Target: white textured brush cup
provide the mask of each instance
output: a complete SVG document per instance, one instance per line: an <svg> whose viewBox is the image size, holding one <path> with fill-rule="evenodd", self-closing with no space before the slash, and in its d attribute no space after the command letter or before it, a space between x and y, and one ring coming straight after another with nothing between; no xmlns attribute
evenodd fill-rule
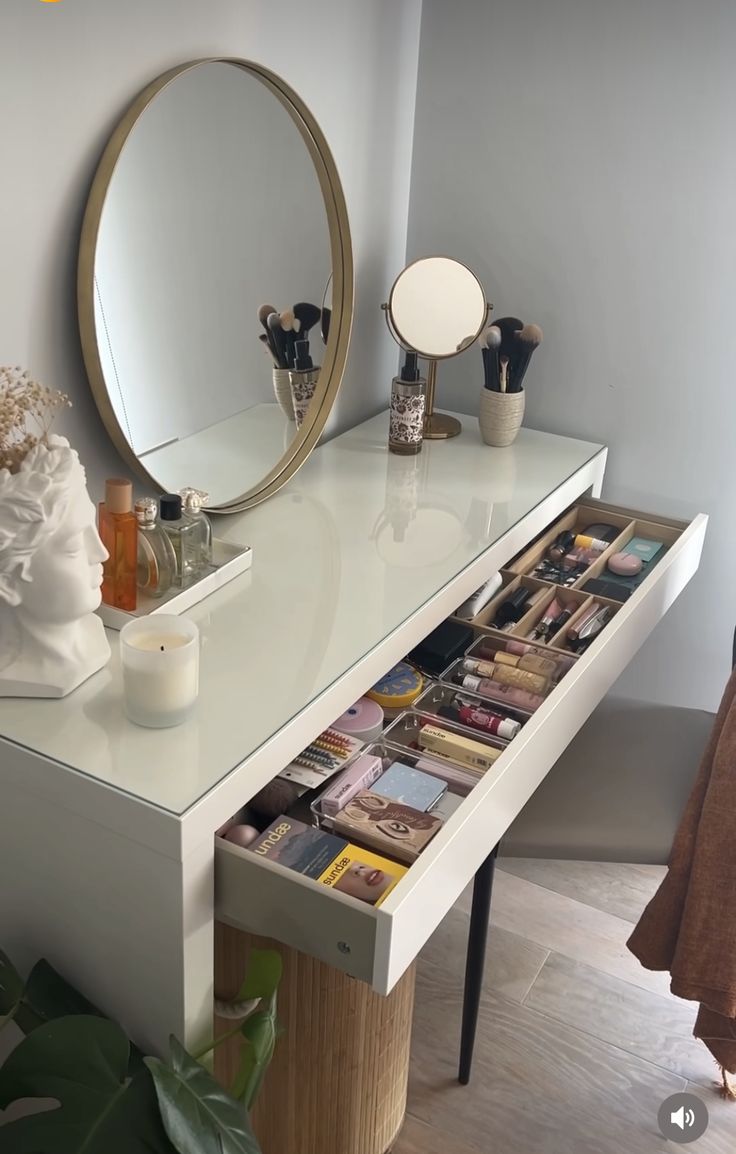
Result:
<svg viewBox="0 0 736 1154"><path fill-rule="evenodd" d="M479 413L480 430L483 441L490 446L503 447L511 445L514 441L522 424L525 406L525 392L503 393L482 388Z"/></svg>
<svg viewBox="0 0 736 1154"><path fill-rule="evenodd" d="M292 396L289 374L289 370L274 367L272 371L273 373L273 385L275 397L282 411L289 421L294 421L295 417Z"/></svg>

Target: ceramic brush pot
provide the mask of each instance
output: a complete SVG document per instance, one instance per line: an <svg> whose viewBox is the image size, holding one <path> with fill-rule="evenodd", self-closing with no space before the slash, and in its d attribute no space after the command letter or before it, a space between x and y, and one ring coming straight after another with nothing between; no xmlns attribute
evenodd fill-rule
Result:
<svg viewBox="0 0 736 1154"><path fill-rule="evenodd" d="M290 421L295 421L295 417L290 379L290 369L274 367L272 371L273 375L273 387L276 400L285 417Z"/></svg>
<svg viewBox="0 0 736 1154"><path fill-rule="evenodd" d="M523 389L517 392L508 393L482 388L480 401L479 422L482 439L486 444L496 447L506 447L513 443L522 424L525 406L525 393Z"/></svg>

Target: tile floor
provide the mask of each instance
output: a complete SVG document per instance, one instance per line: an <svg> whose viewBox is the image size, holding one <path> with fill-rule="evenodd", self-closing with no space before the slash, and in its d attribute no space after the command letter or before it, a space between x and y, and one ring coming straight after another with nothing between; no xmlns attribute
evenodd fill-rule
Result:
<svg viewBox="0 0 736 1154"><path fill-rule="evenodd" d="M664 1097L686 1089L703 1097L711 1113L710 1127L703 1137L683 1148L698 1154L733 1154L736 1149L736 1103L724 1103L712 1089L717 1071L706 1049L690 1036L696 1007L669 995L667 976L644 971L624 947L630 929L664 874L662 867L505 859L497 867L486 977L471 1085L462 1089L456 1081L464 955L471 892L466 892L429 942L419 962L408 1120L393 1154L649 1154L676 1149L659 1134L656 1113Z"/></svg>

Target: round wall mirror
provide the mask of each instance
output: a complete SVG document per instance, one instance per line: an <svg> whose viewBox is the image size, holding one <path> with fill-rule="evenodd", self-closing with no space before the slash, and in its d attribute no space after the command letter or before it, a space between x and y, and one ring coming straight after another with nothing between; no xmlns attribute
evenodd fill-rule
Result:
<svg viewBox="0 0 736 1154"><path fill-rule="evenodd" d="M107 429L121 455L151 486L168 493L189 486L208 492L210 507L225 513L247 508L273 493L295 473L317 443L337 393L345 365L352 319L353 269L347 210L336 167L320 128L298 96L275 73L243 60L209 59L183 64L154 81L137 99L112 136L95 176L84 220L80 251L78 289L81 344L94 396ZM295 418L288 368L310 375L309 360L319 372L314 393ZM326 282L331 284L329 326L323 324L322 303Z"/></svg>
<svg viewBox="0 0 736 1154"><path fill-rule="evenodd" d="M458 355L473 344L483 330L489 309L484 290L476 275L461 262L444 256L432 256L419 259L408 265L398 276L392 287L388 303L383 306L390 331L399 344L428 360L424 437L428 439L445 439L459 434L462 426L458 418L434 411L437 361Z"/></svg>

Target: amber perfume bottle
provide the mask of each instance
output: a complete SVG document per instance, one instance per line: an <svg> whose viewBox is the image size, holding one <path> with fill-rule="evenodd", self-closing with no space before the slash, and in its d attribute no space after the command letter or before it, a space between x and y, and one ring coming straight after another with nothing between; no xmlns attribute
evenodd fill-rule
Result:
<svg viewBox="0 0 736 1154"><path fill-rule="evenodd" d="M127 611L135 611L137 603L137 572L138 528L137 519L132 506L132 484L130 480L113 478L108 480L105 487L105 501L100 504L98 514L98 530L109 556L103 567L102 599L105 604Z"/></svg>

